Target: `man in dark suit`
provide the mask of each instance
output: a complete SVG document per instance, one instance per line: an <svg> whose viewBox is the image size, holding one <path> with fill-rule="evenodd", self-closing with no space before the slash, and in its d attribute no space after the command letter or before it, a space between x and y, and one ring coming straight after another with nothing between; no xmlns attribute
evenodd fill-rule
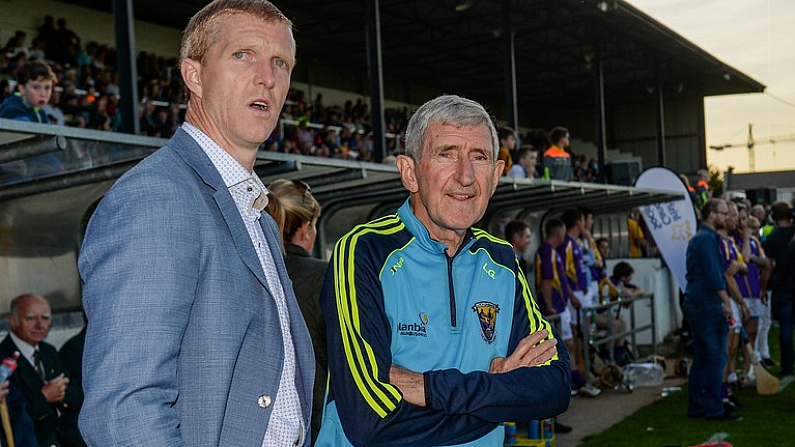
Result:
<svg viewBox="0 0 795 447"><path fill-rule="evenodd" d="M65 375L56 350L53 346L43 341L49 332L51 321L51 311L48 303L42 296L25 294L15 298L11 303L9 322L11 331L0 345L0 359L10 356L17 350L20 354L17 371L11 376L11 382L23 395L27 403L27 411L33 421L37 440L41 446L62 445L73 445L59 432L68 431L60 417L70 406L77 404L78 392Z"/></svg>

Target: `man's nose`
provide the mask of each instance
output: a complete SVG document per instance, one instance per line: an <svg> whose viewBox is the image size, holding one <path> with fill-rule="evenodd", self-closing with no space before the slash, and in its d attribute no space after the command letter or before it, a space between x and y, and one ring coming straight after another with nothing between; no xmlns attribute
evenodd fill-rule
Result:
<svg viewBox="0 0 795 447"><path fill-rule="evenodd" d="M257 65L256 72L255 82L258 84L263 84L267 88L272 88L275 84L275 77L274 68L270 60L266 60Z"/></svg>
<svg viewBox="0 0 795 447"><path fill-rule="evenodd" d="M458 161L456 168L457 170L456 172L458 181L464 185L468 185L473 183L475 177L474 173L475 171L474 166L471 160L467 159L462 159Z"/></svg>

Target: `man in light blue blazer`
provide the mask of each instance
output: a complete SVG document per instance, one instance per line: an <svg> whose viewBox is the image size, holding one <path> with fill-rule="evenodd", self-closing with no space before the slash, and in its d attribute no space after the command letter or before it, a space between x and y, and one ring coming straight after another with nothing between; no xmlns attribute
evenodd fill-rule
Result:
<svg viewBox="0 0 795 447"><path fill-rule="evenodd" d="M181 73L189 92L186 122L165 146L120 178L101 202L89 224L79 260L84 306L88 319L83 366L85 399L78 423L89 446L308 446L314 370L312 345L283 263L276 224L262 209L267 202L267 189L252 171L258 147L274 129L287 93L296 55L291 22L266 0L216 0L194 15L185 31L181 52Z"/></svg>

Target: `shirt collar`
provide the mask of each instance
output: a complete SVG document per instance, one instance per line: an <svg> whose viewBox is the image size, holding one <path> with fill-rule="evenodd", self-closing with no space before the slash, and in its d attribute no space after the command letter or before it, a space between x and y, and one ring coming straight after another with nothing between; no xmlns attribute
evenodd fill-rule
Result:
<svg viewBox="0 0 795 447"><path fill-rule="evenodd" d="M225 150L207 135L195 126L185 121L182 127L197 143L201 147L223 179L225 185L230 191L235 187L247 189L252 179L258 191L252 191L249 189L247 194L252 196L249 200L248 212L253 207L261 211L267 204L267 198L268 190L264 184L258 176L249 172ZM261 197L261 201L254 202Z"/></svg>
<svg viewBox="0 0 795 447"><path fill-rule="evenodd" d="M207 135L195 126L185 121L182 126L185 131L196 141L222 176L225 184L228 188L253 178L258 185L267 194L267 189L258 176L249 172L225 150Z"/></svg>
<svg viewBox="0 0 795 447"><path fill-rule="evenodd" d="M36 351L36 346L33 346L22 340L18 337L11 331L8 332L12 340L18 349L21 355L30 361L34 352Z"/></svg>

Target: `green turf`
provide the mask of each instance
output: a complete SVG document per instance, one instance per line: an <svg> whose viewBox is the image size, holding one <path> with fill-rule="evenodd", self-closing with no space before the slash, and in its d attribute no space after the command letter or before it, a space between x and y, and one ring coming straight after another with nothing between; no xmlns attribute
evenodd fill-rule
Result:
<svg viewBox="0 0 795 447"><path fill-rule="evenodd" d="M743 420L728 422L713 422L702 419L690 419L686 417L687 401L687 385L683 386L683 391L673 393L640 410L602 433L585 438L580 447L644 447L689 446L700 444L710 439L716 433L727 433L728 437L724 441L736 447L770 447L779 446L786 447L795 446L795 438L791 425L795 411L795 383L791 383L779 394L768 396L759 396L754 388L747 388L733 394L746 405L738 414L743 416ZM774 360L778 360L778 329L771 330L769 339ZM770 372L777 373L779 368L775 367Z"/></svg>

